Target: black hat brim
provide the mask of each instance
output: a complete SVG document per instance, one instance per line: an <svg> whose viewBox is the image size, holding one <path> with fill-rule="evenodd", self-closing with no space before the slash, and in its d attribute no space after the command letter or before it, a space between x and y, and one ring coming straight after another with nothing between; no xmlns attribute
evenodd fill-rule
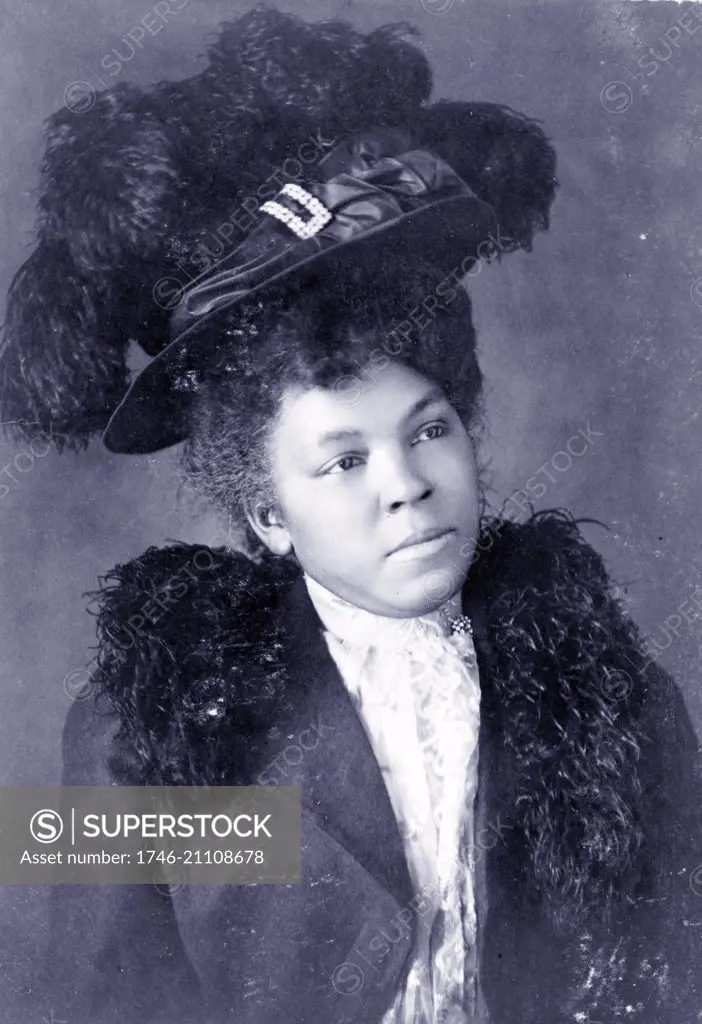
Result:
<svg viewBox="0 0 702 1024"><path fill-rule="evenodd" d="M474 197L462 195L441 199L371 229L362 235L316 253L249 290L246 297L261 294L284 279L299 286L308 278L342 273L347 261L363 262L365 248L372 245L375 257L405 251L410 254L419 254L457 278L464 275L481 256L479 249L482 243L493 246L498 227L493 207ZM189 433L190 408L197 395L204 367L217 353L218 327L231 312L232 303L219 308L190 327L167 345L135 378L112 415L102 436L105 447L112 452L126 454L149 454L184 441Z"/></svg>

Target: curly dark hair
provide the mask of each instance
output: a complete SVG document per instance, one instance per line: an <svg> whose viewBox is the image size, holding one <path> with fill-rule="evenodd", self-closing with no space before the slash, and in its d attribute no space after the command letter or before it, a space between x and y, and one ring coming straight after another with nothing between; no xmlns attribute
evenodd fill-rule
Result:
<svg viewBox="0 0 702 1024"><path fill-rule="evenodd" d="M415 322L406 320L446 277L446 273L419 257L346 267L343 274L323 274L299 288L283 285L236 307L228 314L217 349L219 354L202 373L202 382L191 409L189 435L178 457L184 484L209 501L240 532L246 549L253 557L263 551L245 516L246 505L275 503L268 444L281 401L287 389L321 387L332 390L342 403L352 404L365 379L394 359L439 384L469 430L476 431L480 423L481 372L477 361L469 295L459 284L444 294L444 305L436 307L428 323L417 317Z"/></svg>

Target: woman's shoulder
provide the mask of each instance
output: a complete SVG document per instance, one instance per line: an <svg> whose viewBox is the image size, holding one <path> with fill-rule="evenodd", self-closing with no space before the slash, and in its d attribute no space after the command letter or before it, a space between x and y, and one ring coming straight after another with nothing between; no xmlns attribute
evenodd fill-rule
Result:
<svg viewBox="0 0 702 1024"><path fill-rule="evenodd" d="M558 667L561 677L577 680L577 691L582 694L591 675L598 696L614 702L620 709L631 703L653 708L667 701L674 704L678 691L670 677L646 655L642 633L627 612L600 553L584 538L579 525L594 520L577 520L564 509L540 511L521 524L498 518L485 521L471 572L474 584L486 603L491 631L502 651L520 651L520 664L530 665L536 682L546 667Z"/></svg>
<svg viewBox="0 0 702 1024"><path fill-rule="evenodd" d="M95 757L103 764L106 757L136 756L135 766L141 780L174 785L198 777L200 782L217 782L217 774L229 768L210 754L226 733L232 753L236 745L235 736L257 729L281 690L285 665L281 652L282 639L276 612L297 572L290 564L269 557L259 562L231 549L181 543L152 548L100 576L99 588L90 592L90 610L97 620L98 653L88 700L67 719L65 737L75 732L82 748L90 740ZM208 750L207 770L201 778L192 762L193 752ZM118 774L123 778L128 769L123 765Z"/></svg>
<svg viewBox="0 0 702 1024"><path fill-rule="evenodd" d="M282 560L269 557L258 563L242 553L228 549L177 542L163 547L152 546L140 555L114 567L99 578L99 589L88 592L90 612L96 617L101 667L134 657L136 652L156 645L165 648L174 661L183 651L221 640L225 633L231 637L248 634L255 628L262 629L270 619L296 572Z"/></svg>
<svg viewBox="0 0 702 1024"><path fill-rule="evenodd" d="M540 700L545 675L552 681L548 696L553 708L556 679L565 709L574 714L581 727L594 722L600 732L606 725L614 734L628 728L636 738L643 774L649 773L651 785L676 777L678 793L687 792L690 786L702 797L702 762L699 739L690 718L681 687L667 671L647 654L644 636L623 605L601 555L582 535L578 520L563 509L540 512L521 525L498 519L488 521L482 534L476 569L488 602L492 638L501 658L520 677L514 693Z"/></svg>
<svg viewBox="0 0 702 1024"><path fill-rule="evenodd" d="M531 635L534 642L525 641L525 646L542 659L552 654L568 667L575 660L579 677L594 667L606 681L599 685L605 696L621 705L634 695L650 720L685 720L684 701L672 677L647 654L643 635L626 610L601 554L584 538L579 525L598 521L574 518L566 509L554 509L537 513L521 524L497 518L485 521L471 572L489 607L493 629Z"/></svg>
<svg viewBox="0 0 702 1024"><path fill-rule="evenodd" d="M122 620L132 633L146 632L151 625L161 624L167 630L185 608L196 609L205 615L232 608L249 597L259 598L268 591L271 595L295 576L295 571L283 560L269 556L258 562L240 552L224 547L212 548L204 544L174 543L160 547L151 546L140 555L115 566L99 578L99 588L88 593L98 606L98 617L108 612L114 617Z"/></svg>

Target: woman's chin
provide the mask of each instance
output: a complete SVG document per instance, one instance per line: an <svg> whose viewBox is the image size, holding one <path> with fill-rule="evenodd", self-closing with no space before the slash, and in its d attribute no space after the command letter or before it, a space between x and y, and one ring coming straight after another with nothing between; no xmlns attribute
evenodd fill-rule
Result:
<svg viewBox="0 0 702 1024"><path fill-rule="evenodd" d="M442 561L433 566L406 566L404 572L395 577L391 603L397 608L396 614L411 617L427 614L436 609L462 589L468 571L462 572L453 564Z"/></svg>

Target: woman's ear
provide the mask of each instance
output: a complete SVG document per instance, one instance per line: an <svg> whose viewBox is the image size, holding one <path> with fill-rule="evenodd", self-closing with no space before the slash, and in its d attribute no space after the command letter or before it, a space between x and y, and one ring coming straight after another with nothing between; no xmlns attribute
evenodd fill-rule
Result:
<svg viewBox="0 0 702 1024"><path fill-rule="evenodd" d="M244 508L248 522L257 536L273 554L281 556L289 554L293 547L290 535L283 521L282 515L277 507L269 503L257 502L254 506Z"/></svg>

